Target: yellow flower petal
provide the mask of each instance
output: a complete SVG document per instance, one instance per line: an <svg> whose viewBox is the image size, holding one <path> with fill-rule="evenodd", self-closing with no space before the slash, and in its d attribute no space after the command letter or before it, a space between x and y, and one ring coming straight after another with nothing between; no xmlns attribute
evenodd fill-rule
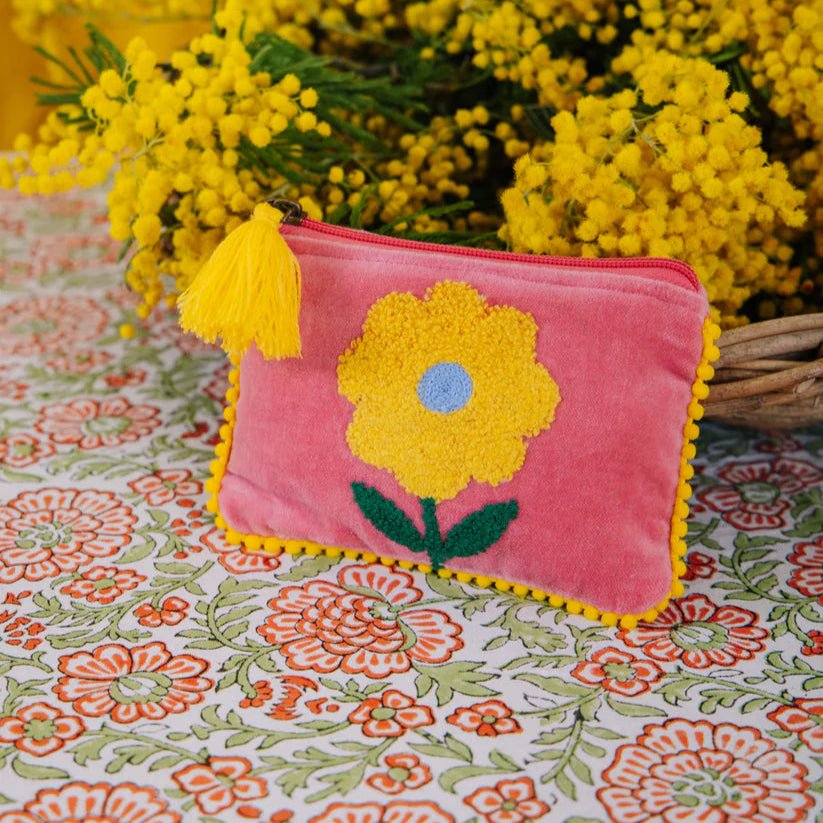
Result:
<svg viewBox="0 0 823 823"><path fill-rule="evenodd" d="M467 283L440 281L421 300L408 293L391 293L370 307L362 333L339 359L338 390L356 406L346 437L352 452L366 463L391 472L405 489L420 498L448 499L457 495L471 480L496 485L511 479L524 463L528 439L550 426L561 394L545 367L534 360L537 326L532 316L509 306L492 306ZM458 399L457 409L445 411L427 408L418 392L421 379L431 369L445 364L452 373L461 372L470 379L471 393Z"/></svg>

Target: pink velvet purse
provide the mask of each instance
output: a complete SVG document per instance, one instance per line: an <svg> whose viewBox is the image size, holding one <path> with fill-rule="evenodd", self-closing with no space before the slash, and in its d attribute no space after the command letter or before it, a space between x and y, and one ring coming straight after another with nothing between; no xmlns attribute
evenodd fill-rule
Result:
<svg viewBox="0 0 823 823"><path fill-rule="evenodd" d="M536 598L607 623L633 627L639 619L653 619L672 596L680 595L693 444L717 349L705 291L687 265L667 259L575 259L521 255L409 241L330 225L290 214L279 228L303 275L299 317L302 357L268 360L254 343L242 353L235 347L222 436L213 470L210 506L229 541L256 552L323 552L414 568Z"/></svg>

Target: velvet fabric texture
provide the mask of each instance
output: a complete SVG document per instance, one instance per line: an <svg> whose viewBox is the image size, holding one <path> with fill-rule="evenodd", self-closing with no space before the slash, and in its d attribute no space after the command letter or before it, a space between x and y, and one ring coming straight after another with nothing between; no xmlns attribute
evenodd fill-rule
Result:
<svg viewBox="0 0 823 823"><path fill-rule="evenodd" d="M229 463L219 493L219 509L230 527L241 533L304 540L332 546L369 550L381 556L426 563L426 558L387 539L364 516L354 500L351 483L365 483L399 505L423 532L420 502L401 487L392 474L361 461L351 452L345 436L355 407L338 390L337 361L360 334L369 308L390 292L408 292L421 299L434 284L446 280L468 283L492 305L504 305L532 315L537 324L536 357L557 383L561 397L551 427L529 439L525 463L510 481L493 486L473 481L460 494L437 505L442 531L489 503L517 500L519 512L498 541L482 554L449 560L447 568L510 581L569 597L615 614L640 614L668 596L672 580L670 534L688 406L703 345L702 326L709 309L703 288L684 274L651 262L627 268L594 260L584 267L420 250L336 237L305 226L283 226L284 237L300 261L303 275L302 360L266 361L254 347L242 358L236 422ZM517 396L500 396L500 404L517 403Z"/></svg>

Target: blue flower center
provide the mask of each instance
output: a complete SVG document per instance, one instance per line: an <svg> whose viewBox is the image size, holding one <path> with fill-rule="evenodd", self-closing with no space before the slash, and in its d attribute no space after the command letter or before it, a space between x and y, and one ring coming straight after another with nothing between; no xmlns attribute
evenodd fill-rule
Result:
<svg viewBox="0 0 823 823"><path fill-rule="evenodd" d="M473 383L467 371L457 363L447 362L440 362L427 369L420 379L417 388L418 397L423 406L430 411L444 414L448 414L462 409L470 400L473 390Z"/></svg>

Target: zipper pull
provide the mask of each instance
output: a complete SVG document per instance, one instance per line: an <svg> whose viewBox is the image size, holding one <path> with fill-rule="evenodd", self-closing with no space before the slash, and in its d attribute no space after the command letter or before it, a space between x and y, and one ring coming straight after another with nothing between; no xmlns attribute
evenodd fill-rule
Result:
<svg viewBox="0 0 823 823"><path fill-rule="evenodd" d="M282 222L291 225L299 225L302 221L304 217L303 207L299 202L274 197L264 201L283 214Z"/></svg>

